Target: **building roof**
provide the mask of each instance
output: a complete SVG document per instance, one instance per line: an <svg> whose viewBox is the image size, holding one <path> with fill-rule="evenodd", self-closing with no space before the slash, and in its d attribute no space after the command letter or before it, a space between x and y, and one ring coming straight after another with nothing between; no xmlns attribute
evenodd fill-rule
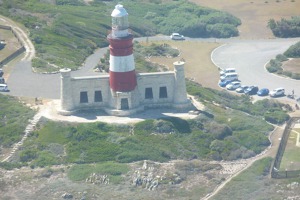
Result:
<svg viewBox="0 0 300 200"><path fill-rule="evenodd" d="M112 17L123 17L128 15L128 14L124 7L122 6L124 5L118 4L115 6L115 8L111 14Z"/></svg>

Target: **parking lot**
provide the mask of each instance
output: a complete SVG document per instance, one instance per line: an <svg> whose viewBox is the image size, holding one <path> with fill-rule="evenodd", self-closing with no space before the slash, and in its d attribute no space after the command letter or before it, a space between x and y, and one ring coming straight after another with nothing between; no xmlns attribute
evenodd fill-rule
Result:
<svg viewBox="0 0 300 200"><path fill-rule="evenodd" d="M235 68L240 80L242 85L246 85L250 86L253 85L258 86L259 89L263 88L267 88L271 91L277 88L281 87L285 89L285 94L282 98L288 99L287 95L292 94L293 90L296 98L300 98L300 81L275 75L268 72L265 68L265 66L270 59L275 58L276 54L281 54L290 46L298 41L299 41L299 37L294 39L279 39L250 41L246 41L232 42L222 46L214 50L212 54L212 60L216 66L222 69L229 68Z"/></svg>

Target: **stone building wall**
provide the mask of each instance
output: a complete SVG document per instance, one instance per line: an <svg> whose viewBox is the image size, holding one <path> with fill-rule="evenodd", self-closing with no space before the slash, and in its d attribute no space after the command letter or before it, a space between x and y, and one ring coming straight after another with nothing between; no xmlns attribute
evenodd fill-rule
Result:
<svg viewBox="0 0 300 200"><path fill-rule="evenodd" d="M85 77L71 77L71 71L68 69L61 70L61 108L60 113L66 115L71 114L76 111L86 109L101 109L112 115L129 115L148 108L172 107L177 108L185 108L190 106L190 103L187 97L185 85L185 79L183 67L184 62L178 62L176 66L175 62L175 71L148 73L143 73L137 74L137 85L136 89L130 92L114 92L110 89L109 82L109 75L105 75ZM122 102L125 98L128 108L122 108Z"/></svg>

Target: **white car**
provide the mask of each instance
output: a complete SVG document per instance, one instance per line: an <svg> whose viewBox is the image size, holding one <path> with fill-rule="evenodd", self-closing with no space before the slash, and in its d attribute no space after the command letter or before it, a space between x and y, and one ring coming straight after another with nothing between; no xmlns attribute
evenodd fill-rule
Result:
<svg viewBox="0 0 300 200"><path fill-rule="evenodd" d="M278 88L276 89L275 89L271 91L270 91L269 95L272 97L284 96L285 90L284 88Z"/></svg>
<svg viewBox="0 0 300 200"><path fill-rule="evenodd" d="M228 80L233 81L238 80L238 74L236 73L227 73L222 76L220 78L221 81Z"/></svg>
<svg viewBox="0 0 300 200"><path fill-rule="evenodd" d="M233 81L235 82L232 82L227 85L226 84L226 89L230 90L234 90L240 87L241 85L242 84L238 81Z"/></svg>
<svg viewBox="0 0 300 200"><path fill-rule="evenodd" d="M0 84L0 92L8 92L9 90L6 84Z"/></svg>
<svg viewBox="0 0 300 200"><path fill-rule="evenodd" d="M184 40L185 39L183 35L181 35L178 33L172 33L170 37L172 40Z"/></svg>
<svg viewBox="0 0 300 200"><path fill-rule="evenodd" d="M227 68L220 71L220 76L222 76L226 74L227 73L236 73L236 69L234 68Z"/></svg>

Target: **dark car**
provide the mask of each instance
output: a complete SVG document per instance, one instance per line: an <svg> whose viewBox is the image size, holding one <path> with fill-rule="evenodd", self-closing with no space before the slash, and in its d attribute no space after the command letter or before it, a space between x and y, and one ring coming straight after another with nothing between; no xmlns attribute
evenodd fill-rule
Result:
<svg viewBox="0 0 300 200"><path fill-rule="evenodd" d="M251 86L245 90L244 93L248 95L253 95L257 94L258 91L258 87L256 86Z"/></svg>
<svg viewBox="0 0 300 200"><path fill-rule="evenodd" d="M0 69L0 77L2 77L4 73L2 69Z"/></svg>
<svg viewBox="0 0 300 200"><path fill-rule="evenodd" d="M244 93L245 90L249 88L249 86L243 86L243 85L235 90L237 91L235 92L240 93Z"/></svg>
<svg viewBox="0 0 300 200"><path fill-rule="evenodd" d="M231 80L225 80L221 81L221 79L218 84L219 84L220 87L224 87L233 81Z"/></svg>
<svg viewBox="0 0 300 200"><path fill-rule="evenodd" d="M269 94L269 89L265 88L263 88L261 89L257 92L258 97L259 96L265 96Z"/></svg>

